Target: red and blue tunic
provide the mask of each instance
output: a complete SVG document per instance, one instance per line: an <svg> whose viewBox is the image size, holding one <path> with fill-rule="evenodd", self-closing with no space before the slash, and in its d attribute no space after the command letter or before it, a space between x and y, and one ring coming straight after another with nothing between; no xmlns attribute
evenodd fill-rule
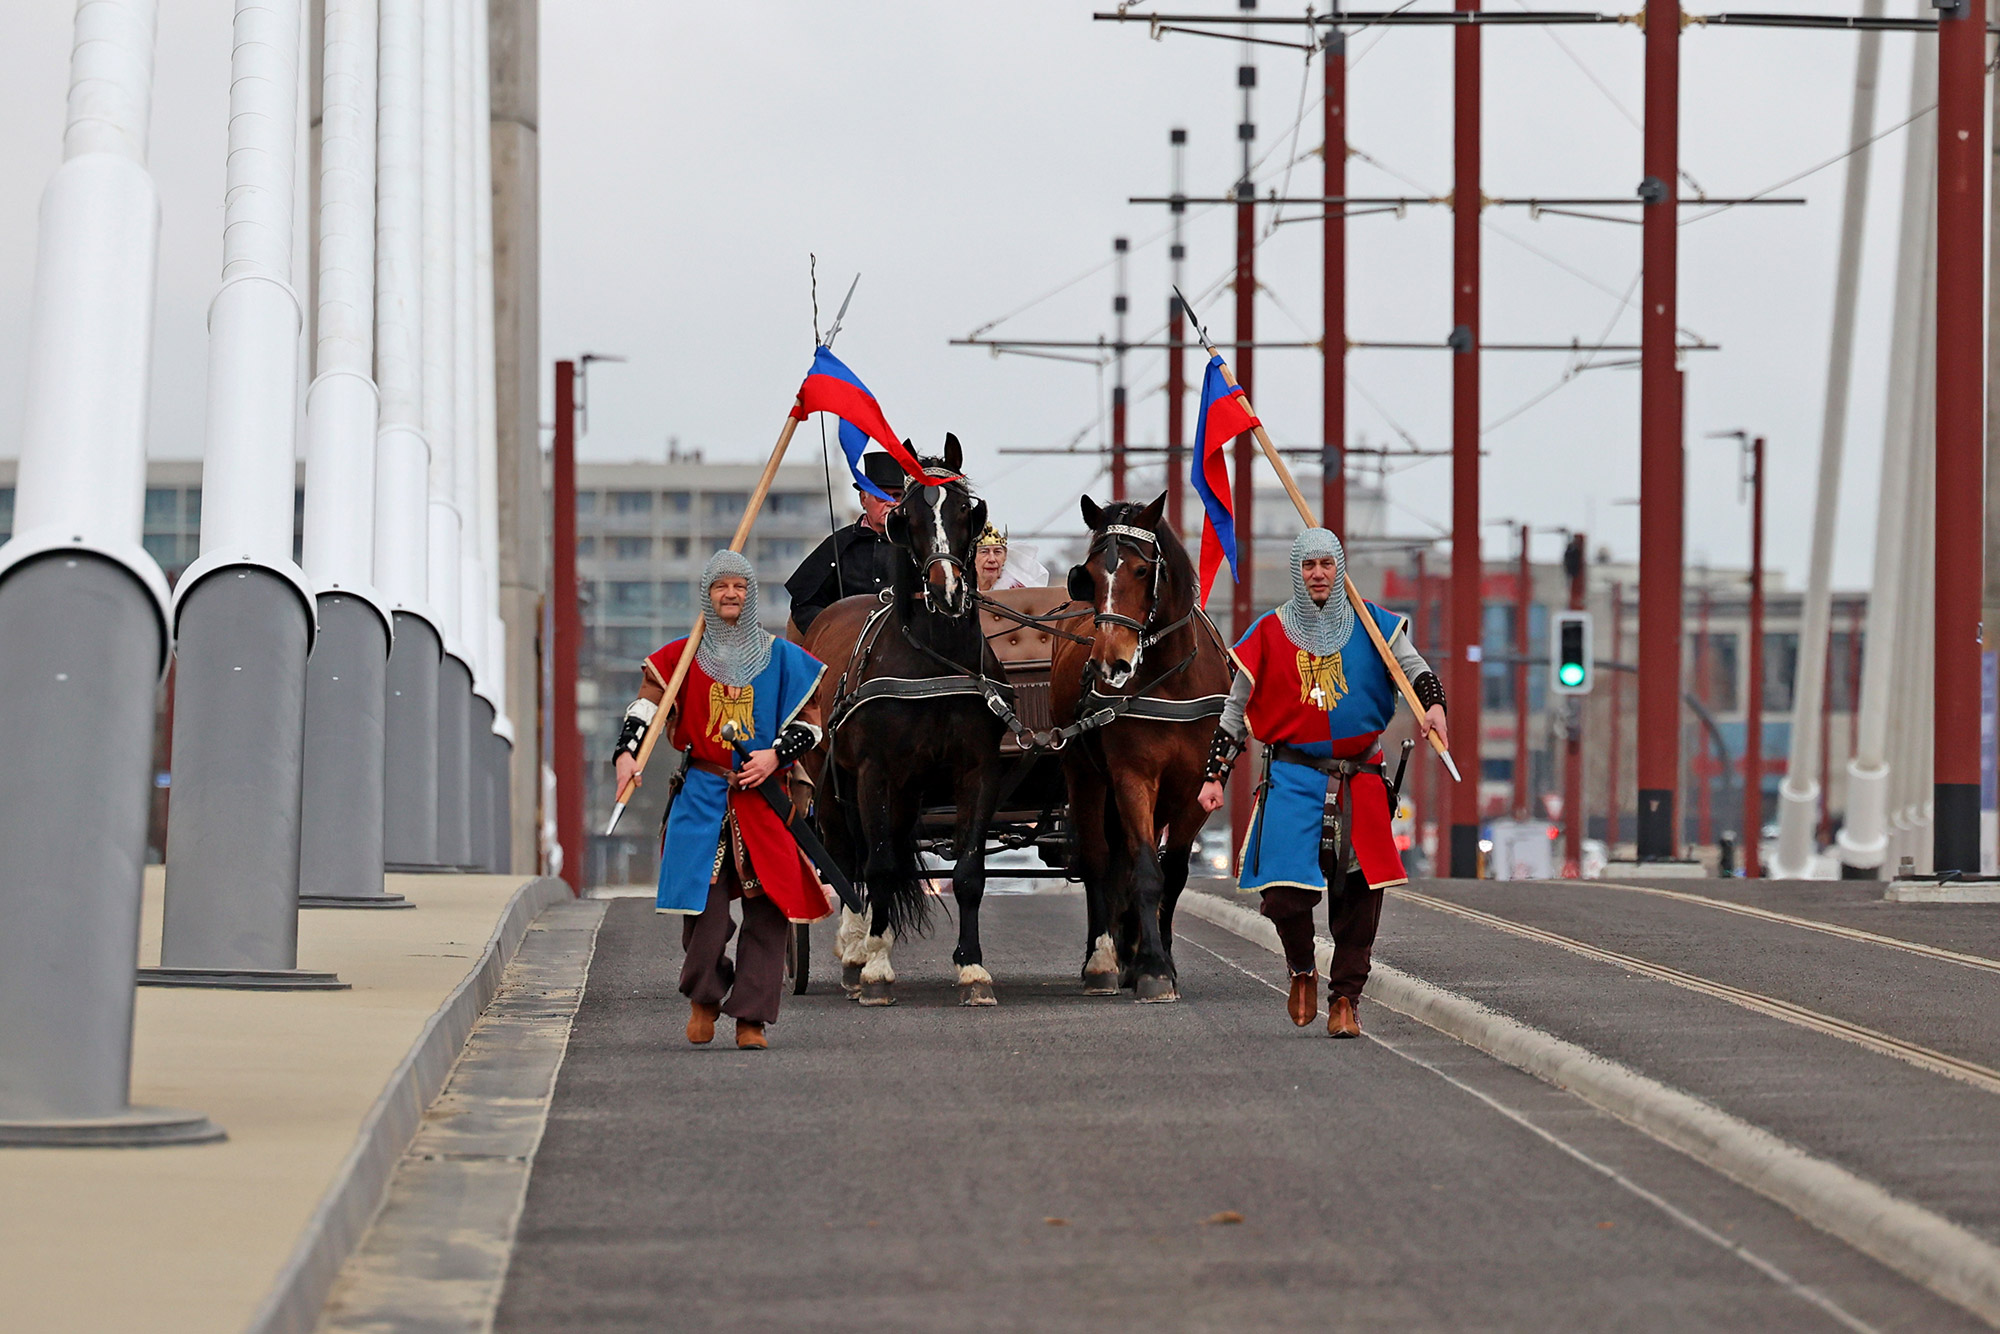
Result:
<svg viewBox="0 0 2000 1334"><path fill-rule="evenodd" d="M1233 649L1237 662L1253 681L1246 717L1251 734L1263 744L1282 743L1317 756L1380 762L1379 737L1393 717L1399 695L1382 657L1357 619L1345 644L1329 656L1313 655L1292 643L1279 616L1274 611L1258 618ZM1247 893L1285 884L1316 891L1328 888L1318 855L1328 784L1327 774L1303 765L1274 761L1238 858L1238 887ZM1408 879L1395 845L1386 784L1378 773L1361 773L1350 777L1351 842L1361 871L1372 889L1405 883ZM1393 640L1404 619L1371 603L1363 604L1387 641Z"/></svg>
<svg viewBox="0 0 2000 1334"><path fill-rule="evenodd" d="M785 639L777 639L767 667L745 687L727 687L711 678L697 662L691 663L677 701L672 744L705 767L690 765L669 812L663 837L656 909L665 913L700 914L707 902L726 812L733 817L762 889L792 921L814 921L831 913L832 898L781 819L758 792L736 790L721 772L738 768L738 755L720 733L724 723L733 720L750 733L749 750L771 749L778 735L808 703L825 668L815 657ZM688 642L683 638L658 649L648 660L663 680L669 679Z"/></svg>

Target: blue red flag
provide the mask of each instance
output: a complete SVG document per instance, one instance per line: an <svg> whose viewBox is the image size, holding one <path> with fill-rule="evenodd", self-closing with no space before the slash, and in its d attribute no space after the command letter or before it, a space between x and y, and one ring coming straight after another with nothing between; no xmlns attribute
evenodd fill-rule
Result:
<svg viewBox="0 0 2000 1334"><path fill-rule="evenodd" d="M927 480L923 467L887 423L878 402L858 377L823 345L816 348L813 364L801 387L792 415L803 422L813 412L828 412L840 419L838 437L857 486L885 500L891 498L863 475L860 460L867 443L871 438L913 478L920 482Z"/></svg>
<svg viewBox="0 0 2000 1334"><path fill-rule="evenodd" d="M1224 375L1222 357L1214 355L1206 368L1195 437L1197 453L1192 475L1193 485L1203 504L1205 515L1199 559L1199 584L1201 600L1206 601L1216 573L1225 555L1234 580L1239 579L1232 493L1226 465L1226 448L1236 437L1259 424L1241 388L1230 385Z"/></svg>

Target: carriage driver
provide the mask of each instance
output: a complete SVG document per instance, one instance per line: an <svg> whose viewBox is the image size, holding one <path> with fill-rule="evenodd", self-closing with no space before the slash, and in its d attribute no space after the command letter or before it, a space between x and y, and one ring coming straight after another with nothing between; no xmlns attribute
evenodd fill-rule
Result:
<svg viewBox="0 0 2000 1334"><path fill-rule="evenodd" d="M734 1017L738 1048L766 1049L765 1026L778 1018L791 922L817 920L829 913L832 899L781 819L756 789L819 742L820 730L814 691L825 667L806 651L763 630L757 619L757 580L750 560L727 549L712 555L702 573L701 606L705 629L674 706L669 737L685 760L673 783L663 834L656 911L681 915L685 955L678 988L692 1003L686 1034L692 1044L710 1043L720 1014ZM620 788L636 773L639 746L688 641L683 637L651 654L640 696L627 709L614 761ZM742 931L733 965L724 950L736 929L730 903L741 899ZM732 722L747 738L748 759L741 762L723 727Z"/></svg>
<svg viewBox="0 0 2000 1334"><path fill-rule="evenodd" d="M1296 537L1291 550L1292 598L1257 619L1234 648L1239 672L1216 733L1199 800L1211 813L1223 804L1222 785L1252 734L1265 746L1258 799L1238 864L1239 889L1262 892L1261 911L1276 927L1291 976L1287 1010L1296 1026L1311 1024L1318 1011L1312 910L1330 888L1329 923L1335 947L1329 970L1329 1037L1360 1037L1356 1006L1366 981L1385 888L1408 881L1391 829L1391 800L1383 775L1379 737L1394 715L1399 691L1345 595L1344 553L1335 534L1313 527ZM1444 692L1437 676L1410 644L1405 618L1365 603L1426 710L1420 726L1447 740Z"/></svg>
<svg viewBox="0 0 2000 1334"><path fill-rule="evenodd" d="M862 473L886 498L856 486L861 517L827 537L802 561L785 585L790 596L792 623L802 635L821 612L842 598L859 594L875 595L892 584L899 556L884 532L888 513L900 499L909 478L900 465L886 452L874 449L862 455Z"/></svg>

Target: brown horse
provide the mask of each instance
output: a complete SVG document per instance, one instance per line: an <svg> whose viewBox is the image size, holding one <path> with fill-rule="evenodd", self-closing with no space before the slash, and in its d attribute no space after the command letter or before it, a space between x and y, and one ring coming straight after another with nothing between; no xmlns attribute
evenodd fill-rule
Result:
<svg viewBox="0 0 2000 1334"><path fill-rule="evenodd" d="M954 809L952 886L959 910L959 939L954 954L961 1005L995 1005L993 979L983 966L979 930L987 830L1000 789L1002 722L971 687L926 696L927 685L980 675L1005 680L974 611L971 559L988 511L961 480L942 480L962 470L961 448L956 436L947 436L944 458L921 460L939 481L910 485L884 527L900 556L889 599L856 596L836 603L813 620L802 645L828 666L817 695L830 730L819 766L816 814L829 850L855 880L866 883L870 914L865 931L845 912L835 941L858 997L864 1005L893 1005L895 974L889 954L896 937L926 928L929 904L916 841L923 810L949 805Z"/></svg>
<svg viewBox="0 0 2000 1334"><path fill-rule="evenodd" d="M1118 502L1104 508L1083 496L1080 509L1093 534L1085 561L1070 571L1069 595L1091 607L1096 632L1088 644L1060 642L1053 662L1052 705L1059 726L1108 708L1120 711L1114 721L1080 736L1063 751L1070 808L1090 919L1083 981L1088 994L1116 994L1121 985L1133 986L1140 1001L1173 1001L1179 998L1171 945L1173 909L1188 877L1191 849L1207 817L1196 801L1222 698L1230 688L1234 668L1225 644L1197 605L1197 572L1175 533L1161 523L1165 495L1146 505Z"/></svg>

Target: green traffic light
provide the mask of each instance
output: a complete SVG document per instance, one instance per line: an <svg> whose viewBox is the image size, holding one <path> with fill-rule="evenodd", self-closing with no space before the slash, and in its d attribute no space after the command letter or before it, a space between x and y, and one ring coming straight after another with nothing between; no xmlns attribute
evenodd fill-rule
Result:
<svg viewBox="0 0 2000 1334"><path fill-rule="evenodd" d="M1582 664L1574 662L1567 662L1560 665L1558 672L1559 679L1563 685L1573 687L1581 685L1585 677L1585 670Z"/></svg>

